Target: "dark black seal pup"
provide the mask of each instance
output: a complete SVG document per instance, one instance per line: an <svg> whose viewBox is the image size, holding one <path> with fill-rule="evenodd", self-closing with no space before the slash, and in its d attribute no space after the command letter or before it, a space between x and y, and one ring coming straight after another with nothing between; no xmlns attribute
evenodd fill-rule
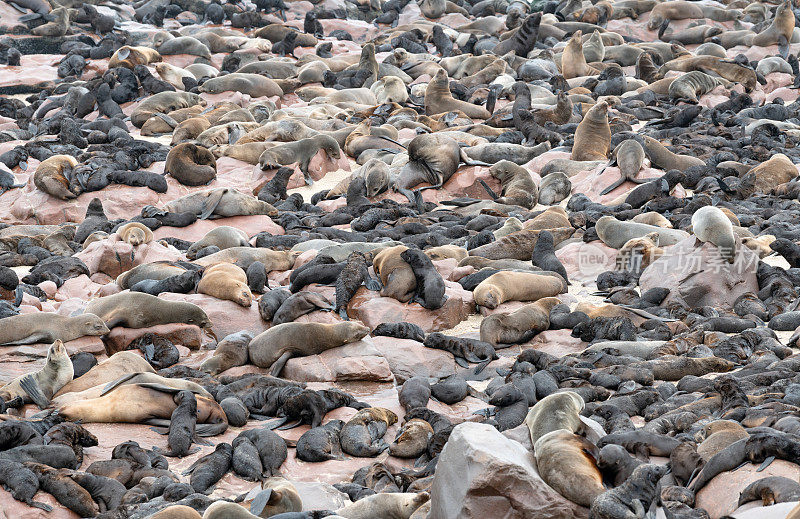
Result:
<svg viewBox="0 0 800 519"><path fill-rule="evenodd" d="M431 395L431 389L427 378L421 377L412 377L404 382L398 393L400 403L407 412L418 407L426 407Z"/></svg>
<svg viewBox="0 0 800 519"><path fill-rule="evenodd" d="M372 332L372 336L384 336L396 338L406 339L423 342L425 338L425 332L417 324L406 322L400 322L398 323L382 323L375 328Z"/></svg>
<svg viewBox="0 0 800 519"><path fill-rule="evenodd" d="M555 272L561 275L568 284L570 284L565 267L563 265L557 257L554 250L554 239L551 233L546 230L542 230L539 235L534 247L531 260L533 265L542 269L542 270Z"/></svg>
<svg viewBox="0 0 800 519"><path fill-rule="evenodd" d="M25 421L9 420L0 422L0 451L4 451L19 446L29 444L43 444L42 436L35 428Z"/></svg>
<svg viewBox="0 0 800 519"><path fill-rule="evenodd" d="M99 439L79 424L70 422L62 422L50 428L43 437L43 441L47 446L56 445L65 445L71 448L75 456L78 467L83 463L83 448L97 446Z"/></svg>
<svg viewBox="0 0 800 519"><path fill-rule="evenodd" d="M296 447L296 457L304 461L311 462L318 462L342 459L341 449L339 441L339 436L344 423L342 420L333 420L319 427L315 427L306 432L298 439Z"/></svg>
<svg viewBox="0 0 800 519"><path fill-rule="evenodd" d="M644 517L651 504L657 498L657 486L659 481L669 470L667 466L661 466L650 464L642 464L635 469L628 480L618 487L597 496L591 505L590 512L595 519L614 519L631 516Z"/></svg>
<svg viewBox="0 0 800 519"><path fill-rule="evenodd" d="M39 481L40 489L53 495L62 505L76 513L81 517L95 517L99 512L99 508L90 495L86 490L63 473L47 465L33 462L25 462L24 466L35 474Z"/></svg>
<svg viewBox="0 0 800 519"><path fill-rule="evenodd" d="M349 320L347 313L347 306L354 295L360 286L366 282L368 290L379 291L381 288L380 283L370 277L367 264L366 258L362 252L354 251L349 255L346 263L340 274L336 280L335 289L336 298L335 309L343 320Z"/></svg>
<svg viewBox="0 0 800 519"><path fill-rule="evenodd" d="M452 405L461 401L468 395L469 387L465 380L458 375L454 374L447 378L436 383L431 386L431 396L437 400L448 405Z"/></svg>
<svg viewBox="0 0 800 519"><path fill-rule="evenodd" d="M155 450L171 457L184 457L199 451L199 448L190 449L193 442L208 445L206 441L199 441L196 435L197 407L197 403L196 398L191 391L180 391L174 396L174 400L177 405L171 416L168 432L168 451Z"/></svg>
<svg viewBox="0 0 800 519"><path fill-rule="evenodd" d="M257 195L258 199L266 202L272 204L280 200L285 200L287 197L287 187L289 179L294 172L294 168L280 167L275 174L259 191Z"/></svg>
<svg viewBox="0 0 800 519"><path fill-rule="evenodd" d="M504 431L518 426L522 424L528 412L528 401L525 395L511 383L504 385L496 390L492 395L488 403L496 407L489 412L494 416L492 422L499 431Z"/></svg>
<svg viewBox="0 0 800 519"><path fill-rule="evenodd" d="M87 491L98 505L101 513L114 510L118 508L126 491L126 487L122 483L112 478L79 471L69 471L64 473L71 479L77 483Z"/></svg>
<svg viewBox="0 0 800 519"><path fill-rule="evenodd" d="M241 427L245 425L249 417L249 411L240 398L232 396L223 399L220 403L220 405L225 413L229 424L234 427Z"/></svg>
<svg viewBox="0 0 800 519"><path fill-rule="evenodd" d="M190 475L190 483L193 489L199 493L206 493L230 470L232 461L233 447L227 443L219 443L213 452L199 459L183 472L183 475Z"/></svg>
<svg viewBox="0 0 800 519"><path fill-rule="evenodd" d="M272 430L264 428L259 428L242 432L239 436L247 437L258 450L264 471L264 476L267 477L277 475L280 467L286 459L288 453L285 441Z"/></svg>
<svg viewBox="0 0 800 519"><path fill-rule="evenodd" d="M262 262L256 261L247 266L246 273L248 285L252 293L263 293L266 285L268 284L267 274L265 266Z"/></svg>
<svg viewBox="0 0 800 519"><path fill-rule="evenodd" d="M143 353L146 360L156 369L161 369L166 368L175 364L180 360L180 354L178 350L171 341L157 334L150 333L146 333L130 343L127 349L138 349Z"/></svg>
<svg viewBox="0 0 800 519"><path fill-rule="evenodd" d="M294 51L297 46L296 40L298 32L294 30L290 30L284 37L283 40L273 45L272 52L278 55L283 56L290 55L296 58Z"/></svg>
<svg viewBox="0 0 800 519"><path fill-rule="evenodd" d="M625 482L632 473L634 469L644 463L630 454L623 446L610 444L600 449L599 457L597 463L598 467L603 474L605 480L614 486L618 486Z"/></svg>
<svg viewBox="0 0 800 519"><path fill-rule="evenodd" d="M52 507L44 503L33 501L33 497L37 492L39 488L39 481L35 473L18 462L7 460L0 460L0 483L5 489L9 491L14 499L25 503L30 506L40 508L48 512L52 511Z"/></svg>
<svg viewBox="0 0 800 519"><path fill-rule="evenodd" d="M428 334L423 344L427 347L447 351L454 355L454 361L462 367L469 368L468 362L479 363L475 371L476 374L481 372L490 361L499 358L493 346L486 342L474 339L456 337L452 336L448 336L438 332Z"/></svg>
<svg viewBox="0 0 800 519"><path fill-rule="evenodd" d="M175 294L187 294L197 287L197 283L204 273L199 270L187 270L186 272L160 280L150 279L143 279L131 287L131 292L143 292L152 296L156 296L164 292L171 292Z"/></svg>
<svg viewBox="0 0 800 519"><path fill-rule="evenodd" d="M260 481L263 477L263 467L258 450L248 437L239 436L232 441L233 448L232 463L232 468L235 474L246 481Z"/></svg>
<svg viewBox="0 0 800 519"><path fill-rule="evenodd" d="M413 301L418 302L424 308L431 310L435 310L442 307L446 301L444 280L434 266L430 258L420 250L416 249L409 249L401 253L401 258L409 264L413 270L417 285L417 290L416 295Z"/></svg>
<svg viewBox="0 0 800 519"><path fill-rule="evenodd" d="M291 281L290 292L295 293L312 283L323 284L328 285L336 283L346 265L345 261L338 263L318 263L313 265L300 267L301 271Z"/></svg>
<svg viewBox="0 0 800 519"><path fill-rule="evenodd" d="M90 353L86 352L79 352L69 356L72 363L74 374L73 379L79 378L97 364L96 357Z"/></svg>
<svg viewBox="0 0 800 519"><path fill-rule="evenodd" d="M770 248L786 259L791 267L800 267L800 246L790 240L783 238L778 238L770 244Z"/></svg>
<svg viewBox="0 0 800 519"><path fill-rule="evenodd" d="M259 298L258 307L259 314L263 320L268 322L272 320L275 314L285 300L289 298L291 294L288 290L275 288L268 291Z"/></svg>

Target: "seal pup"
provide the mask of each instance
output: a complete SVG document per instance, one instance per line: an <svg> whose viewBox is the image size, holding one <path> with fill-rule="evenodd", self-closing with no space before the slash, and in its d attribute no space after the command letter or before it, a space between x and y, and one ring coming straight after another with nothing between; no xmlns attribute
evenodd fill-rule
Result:
<svg viewBox="0 0 800 519"><path fill-rule="evenodd" d="M736 244L731 221L719 207L710 206L704 206L694 212L691 219L692 225L692 230L697 239L697 246L704 242L709 242L715 244L719 250L720 255L730 263L734 262L736 254Z"/></svg>
<svg viewBox="0 0 800 519"><path fill-rule="evenodd" d="M191 143L180 143L171 148L167 156L163 172L170 175L183 185L190 186L199 186L208 184L216 178L216 158L207 148Z"/></svg>
<svg viewBox="0 0 800 519"><path fill-rule="evenodd" d="M344 424L343 420L333 420L323 425L311 429L307 431L298 439L296 447L296 454L299 459L310 462L319 462L337 459L338 460L342 459L341 448L339 441L339 435Z"/></svg>
<svg viewBox="0 0 800 519"><path fill-rule="evenodd" d="M565 267L563 265L556 255L554 248L554 241L552 233L546 230L542 230L534 246L531 261L533 265L540 268L545 271L549 271L554 272L562 276L567 284L570 284Z"/></svg>
<svg viewBox="0 0 800 519"><path fill-rule="evenodd" d="M271 328L253 338L248 347L248 352L251 362L257 366L270 369L271 376L278 376L287 361L293 356L304 356L318 354L329 349L360 340L370 332L369 328L358 323L348 321L333 324L311 323L285 323Z"/></svg>
<svg viewBox="0 0 800 519"><path fill-rule="evenodd" d="M192 213L202 220L213 216L219 218L250 215L261 215L278 216L278 211L271 204L262 201L251 195L246 194L232 188L215 188L207 190L198 191L169 202L164 205L164 211L171 213ZM163 212L152 206L146 206L143 210L143 217L155 217Z"/></svg>
<svg viewBox="0 0 800 519"><path fill-rule="evenodd" d="M397 414L387 409L376 407L371 407L359 410L343 427L340 436L340 443L343 451L353 456L360 457L374 457L389 448L388 444L382 440L389 426L397 422Z"/></svg>
<svg viewBox="0 0 800 519"><path fill-rule="evenodd" d="M381 289L378 282L370 277L365 255L358 251L354 251L348 256L347 261L336 281L335 288L336 301L334 310L339 313L340 317L345 320L349 320L347 313L347 306L358 289L362 284L366 284L367 289L377 291Z"/></svg>
<svg viewBox="0 0 800 519"><path fill-rule="evenodd" d="M545 434L536 440L534 444L534 454L539 472L543 480L560 494L571 501L582 506L590 507L596 498L605 492L600 471L594 461L599 457L599 449L589 441L567 430L559 428Z"/></svg>
<svg viewBox="0 0 800 519"><path fill-rule="evenodd" d="M430 310L435 310L441 308L446 301L444 280L433 264L430 258L421 251L417 249L407 249L400 254L401 259L407 263L412 269L416 283L416 294L414 301L419 303L424 308Z"/></svg>
<svg viewBox="0 0 800 519"><path fill-rule="evenodd" d="M148 243L153 240L153 234L151 230L140 222L130 222L123 225L116 230L116 235L120 241L123 241L135 247L139 245Z"/></svg>
<svg viewBox="0 0 800 519"><path fill-rule="evenodd" d="M247 349L250 342L253 338L252 334L245 331L241 331L227 336L219 343L214 351L214 355L206 360L201 364L199 369L213 375L217 375L233 367L245 365L248 361L248 354Z"/></svg>
<svg viewBox="0 0 800 519"><path fill-rule="evenodd" d="M492 345L484 341L473 339L450 336L437 332L426 335L423 345L430 348L438 349L450 352L454 357L454 361L460 366L464 368L468 368L470 362L479 364L474 371L478 375L490 362L498 357L497 353Z"/></svg>
<svg viewBox="0 0 800 519"><path fill-rule="evenodd" d="M170 423L167 434L168 436L168 451L163 451L154 447L155 451L171 457L184 457L199 451L198 447L191 449L192 441L206 445L210 444L205 441L198 441L195 430L197 418L197 401L194 395L191 391L180 391L174 396L174 400L177 405L170 418Z"/></svg>
<svg viewBox="0 0 800 519"><path fill-rule="evenodd" d="M243 307L250 307L252 303L253 297L247 282L247 275L243 269L231 263L219 263L207 267L197 285L197 292L213 296L219 299L230 300Z"/></svg>
<svg viewBox="0 0 800 519"><path fill-rule="evenodd" d="M37 372L21 376L17 378L0 388L0 398L7 402L15 398L20 397L24 403L34 402L41 408L48 407L53 396L63 387L73 379L74 373L71 361L67 353L66 348L61 340L56 340L48 349L47 359L43 368Z"/></svg>
<svg viewBox="0 0 800 519"><path fill-rule="evenodd" d="M652 464L644 464L637 467L630 476L623 484L596 497L590 505L590 512L595 519L616 519L620 517L636 516L640 517L645 515L646 511L650 509L652 503L658 496L657 492L659 480L670 470L665 466L660 466Z"/></svg>
<svg viewBox="0 0 800 519"><path fill-rule="evenodd" d="M222 250L233 247L249 247L249 239L246 233L237 228L223 225L214 228L206 233L201 239L193 243L186 252L187 259L195 260L197 252L206 247L215 246Z"/></svg>

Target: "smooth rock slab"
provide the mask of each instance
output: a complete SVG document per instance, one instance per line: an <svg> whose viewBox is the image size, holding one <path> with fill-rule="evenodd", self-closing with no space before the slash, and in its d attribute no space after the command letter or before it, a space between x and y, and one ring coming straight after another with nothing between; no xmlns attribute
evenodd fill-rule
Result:
<svg viewBox="0 0 800 519"><path fill-rule="evenodd" d="M526 518L575 519L588 517L588 510L567 500L546 484L539 476L534 464L533 454L519 443L508 438L488 424L464 423L454 429L440 456L431 490L431 512L428 519L459 519L486 518L521 519Z"/></svg>
<svg viewBox="0 0 800 519"><path fill-rule="evenodd" d="M289 360L281 374L282 377L297 381L310 382L356 381L391 382L394 378L388 362L380 354L369 338L329 350L317 355L293 358Z"/></svg>
<svg viewBox="0 0 800 519"><path fill-rule="evenodd" d="M387 361L398 385L415 376L434 378L445 378L455 373L455 364L452 353L425 347L422 343L412 340L387 337L372 337L371 342L377 350Z"/></svg>

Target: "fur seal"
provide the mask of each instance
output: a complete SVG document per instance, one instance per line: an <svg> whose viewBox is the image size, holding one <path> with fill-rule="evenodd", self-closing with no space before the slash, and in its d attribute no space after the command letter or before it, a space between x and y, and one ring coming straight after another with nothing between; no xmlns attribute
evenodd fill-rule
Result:
<svg viewBox="0 0 800 519"><path fill-rule="evenodd" d="M343 420L333 420L321 426L315 427L307 431L298 439L296 449L296 454L299 459L310 462L319 462L337 459L342 459L339 439L339 435L344 424Z"/></svg>
<svg viewBox="0 0 800 519"><path fill-rule="evenodd" d="M206 268L197 286L198 293L203 293L220 299L233 301L241 306L250 307L252 303L253 296L247 283L247 276L244 270L234 264L228 263L217 263Z"/></svg>
<svg viewBox="0 0 800 519"><path fill-rule="evenodd" d="M715 244L719 250L720 255L730 263L734 262L736 254L735 248L736 244L731 221L718 207L710 206L704 206L694 212L691 219L693 232L697 238L698 242L709 242Z"/></svg>
<svg viewBox="0 0 800 519"><path fill-rule="evenodd" d="M199 240L193 243L189 248L186 253L188 259L194 260L198 251L209 246L216 246L221 250L233 247L249 247L249 239L246 233L234 227L228 226L218 226L208 232Z"/></svg>
<svg viewBox="0 0 800 519"><path fill-rule="evenodd" d="M140 222L130 222L120 227L116 230L116 234L119 239L135 247L141 244L145 244L151 242L153 239L153 234L151 230Z"/></svg>
<svg viewBox="0 0 800 519"><path fill-rule="evenodd" d="M61 340L56 340L48 349L47 359L43 368L37 372L21 376L17 378L0 388L0 398L7 402L15 398L20 397L24 403L34 402L41 408L49 407L51 399L60 389L73 379L74 371L65 347Z"/></svg>
<svg viewBox="0 0 800 519"><path fill-rule="evenodd" d="M412 419L405 423L400 429L395 439L390 446L390 455L402 458L416 458L426 451L428 444L434 433L433 429L429 423L420 419Z"/></svg>
<svg viewBox="0 0 800 519"><path fill-rule="evenodd" d="M334 310L337 311L342 319L348 320L347 307L350 301L358 289L362 284L366 284L367 288L373 290L378 290L377 282L370 277L367 263L365 255L359 251L353 251L348 257L344 267L335 282L335 303Z"/></svg>
<svg viewBox="0 0 800 519"><path fill-rule="evenodd" d="M331 324L313 323L296 323L292 322L279 325L269 329L253 338L248 347L248 351L251 362L257 366L265 368L271 367L271 374L277 377L290 357L299 355L304 356L317 354L332 348L360 340L370 332L369 328L354 322L343 322Z"/></svg>
<svg viewBox="0 0 800 519"><path fill-rule="evenodd" d="M477 304L492 309L507 301L535 301L542 298L555 296L566 291L565 281L556 276L525 272L498 272L480 283L472 293Z"/></svg>
<svg viewBox="0 0 800 519"><path fill-rule="evenodd" d="M439 69L428 84L425 90L424 99L425 113L428 115L434 115L454 111L461 111L470 118L479 119L488 119L492 116L486 109L468 102L457 100L452 96L449 85L447 73L443 69Z"/></svg>
<svg viewBox="0 0 800 519"><path fill-rule="evenodd" d="M68 342L87 335L96 336L105 335L109 330L98 316L87 313L78 316L70 317L48 312L24 314L7 317L2 320L3 325L0 329L0 345L25 344L44 343L54 341Z"/></svg>
<svg viewBox="0 0 800 519"><path fill-rule="evenodd" d="M250 512L255 514L259 517L271 517L294 513L299 513L303 508L302 500L296 487L289 481L281 477L271 477L262 482L262 487L264 490L255 497L250 505Z"/></svg>
<svg viewBox="0 0 800 519"><path fill-rule="evenodd" d="M348 454L358 457L374 457L389 448L388 444L382 440L389 426L397 422L397 415L390 410L378 407L371 407L359 410L343 427L340 436L341 449Z"/></svg>
<svg viewBox="0 0 800 519"><path fill-rule="evenodd" d="M538 189L528 171L514 162L507 160L501 160L490 167L489 171L492 176L501 182L501 196L497 196L481 179L480 182L496 203L511 205L518 205L527 209L531 209L537 204L538 198Z"/></svg>
<svg viewBox="0 0 800 519"><path fill-rule="evenodd" d="M430 258L421 251L417 249L408 249L400 253L401 259L407 263L411 268L415 277L416 287L416 296L414 300L420 303L422 307L432 311L442 307L446 301L444 280L433 264Z"/></svg>
<svg viewBox="0 0 800 519"><path fill-rule="evenodd" d="M592 161L599 160L606 161L611 141L611 131L608 121L608 101L600 101L587 111L582 120L575 131L574 142L570 159L577 161Z"/></svg>
<svg viewBox="0 0 800 519"><path fill-rule="evenodd" d="M542 179L539 188L539 203L543 205L553 206L565 199L571 194L572 186L570 179L564 172L553 172Z"/></svg>
<svg viewBox="0 0 800 519"><path fill-rule="evenodd" d="M723 78L718 77L714 77L699 71L691 71L677 78L671 82L668 90L670 97L677 101L684 101L697 103L699 97L709 92L720 85L727 87L731 87L731 82Z"/></svg>
<svg viewBox="0 0 800 519"><path fill-rule="evenodd" d="M209 79L201 85L200 90L211 94L219 94L225 92L240 92L248 95L254 98L263 97L282 97L284 93L280 86L274 80L259 74L235 72L227 75Z"/></svg>
<svg viewBox="0 0 800 519"><path fill-rule="evenodd" d="M78 161L73 157L69 155L53 155L40 163L33 177L33 182L37 189L54 197L64 200L73 199L77 197L79 193L77 187L73 187L66 175L78 165Z"/></svg>
<svg viewBox="0 0 800 519"><path fill-rule="evenodd" d="M214 156L207 148L191 143L182 143L172 147L167 156L164 171L170 175L183 185L190 186L198 186L208 184L216 178L216 160Z"/></svg>
<svg viewBox="0 0 800 519"><path fill-rule="evenodd" d="M220 263L233 263L243 268L249 267L253 262L258 261L262 263L268 271L285 271L291 269L300 253L288 251L276 251L269 249L260 247L256 248L250 247L230 247L197 260L193 263L206 267Z"/></svg>
<svg viewBox="0 0 800 519"><path fill-rule="evenodd" d="M550 311L555 305L560 304L560 300L553 297L547 297L527 305L512 313L498 313L487 316L481 321L480 330L480 340L490 343L497 348L499 344L512 344L526 342L540 332L548 329Z"/></svg>
<svg viewBox="0 0 800 519"><path fill-rule="evenodd" d="M602 475L594 461L599 455L599 449L586 439L576 435L566 429L559 429L546 433L534 442L534 453L539 473L543 480L560 494L574 503L587 507L591 506L597 497L605 491L602 481Z"/></svg>
<svg viewBox="0 0 800 519"><path fill-rule="evenodd" d="M531 408L526 417L525 422L529 430L532 444L536 444L540 438L551 432L558 430L565 430L569 432L580 432L584 426L579 416L585 406L584 400L576 392L566 391L547 396L539 401Z"/></svg>
<svg viewBox="0 0 800 519"><path fill-rule="evenodd" d="M373 259L373 266L383 285L380 293L381 297L390 297L402 303L410 301L415 296L417 284L413 269L400 255L409 248L402 246L396 246L381 250Z"/></svg>
<svg viewBox="0 0 800 519"><path fill-rule="evenodd" d="M214 334L210 329L213 324L201 308L191 303L166 301L148 294L133 292L123 292L91 301L87 307L86 312L95 315L105 322L109 329L118 326L123 326L127 328L146 328L162 324L178 323L193 324L205 329L207 333Z"/></svg>
<svg viewBox="0 0 800 519"><path fill-rule="evenodd" d="M553 236L548 230L542 230L539 234L539 236L534 247L531 260L533 265L540 268L545 271L554 272L558 274L569 284L566 269L555 254Z"/></svg>
<svg viewBox="0 0 800 519"><path fill-rule="evenodd" d="M396 519L410 519L414 512L431 499L427 492L421 493L381 493L365 497L336 511L336 515L340 516L346 519L367 519L377 517Z"/></svg>
<svg viewBox="0 0 800 519"><path fill-rule="evenodd" d="M609 193L621 185L627 180L640 184L654 180L653 178L639 179L636 176L642 167L645 157L645 152L643 147L636 139L627 139L619 144L613 151L611 160L609 166L616 164L620 170L620 179L616 181L604 189L600 194L604 195Z"/></svg>
<svg viewBox="0 0 800 519"><path fill-rule="evenodd" d="M322 149L330 158L335 159L342 158L339 143L331 136L324 134L321 134L294 142L279 145L272 148L267 148L261 155L258 162L262 170L273 169L299 162L299 167L304 176L307 185L311 185L313 181L310 176L308 169L311 159Z"/></svg>
<svg viewBox="0 0 800 519"><path fill-rule="evenodd" d="M122 351L114 354L90 369L86 374L68 383L56 394L57 398L68 393L76 393L115 381L126 375L133 373L156 373L149 363L139 355L131 351Z"/></svg>
<svg viewBox="0 0 800 519"><path fill-rule="evenodd" d="M82 517L95 517L99 512L99 508L88 491L63 473L47 465L33 462L24 462L24 466L35 474L39 480L40 489L51 494L64 506Z"/></svg>
<svg viewBox="0 0 800 519"><path fill-rule="evenodd" d="M772 476L761 479L750 484L741 491L738 502L738 507L750 501L761 501L763 506L770 506L777 503L796 501L800 498L800 484L792 479L780 476Z"/></svg>
<svg viewBox="0 0 800 519"><path fill-rule="evenodd" d="M610 247L618 249L622 247L631 239L644 237L651 233L658 233L659 246L666 246L673 245L689 236L687 232L677 229L671 229L654 226L632 222L622 222L611 216L602 216L595 225L598 236L603 242Z"/></svg>
<svg viewBox="0 0 800 519"><path fill-rule="evenodd" d="M199 448L191 449L192 442L197 441L195 438L195 432L197 416L197 402L196 398L191 391L180 391L174 397L174 401L176 406L170 417L170 422L168 432L168 444L169 450L162 453L166 456L175 457L184 457L199 451Z"/></svg>
<svg viewBox="0 0 800 519"><path fill-rule="evenodd" d="M491 344L479 340L445 335L438 332L427 334L423 343L426 347L448 351L454 356L454 361L460 366L464 368L468 368L470 362L479 364L475 369L476 374L480 373L490 362L498 357L494 348Z"/></svg>
<svg viewBox="0 0 800 519"><path fill-rule="evenodd" d="M248 332L242 331L227 336L217 345L213 356L203 362L199 369L212 375L216 375L223 372L232 367L245 365L248 361L247 347L254 336Z"/></svg>
<svg viewBox="0 0 800 519"><path fill-rule="evenodd" d="M172 111L196 105L205 106L206 102L197 94L189 92L160 92L150 96L137 106L131 115L131 123L138 128L142 128L145 122L158 113L166 114Z"/></svg>
<svg viewBox="0 0 800 519"><path fill-rule="evenodd" d="M579 77L596 75L600 72L587 64L584 54L582 39L582 31L578 30L572 35L565 48L561 59L562 75L567 80Z"/></svg>
<svg viewBox="0 0 800 519"><path fill-rule="evenodd" d="M596 497L591 504L590 512L595 519L614 519L634 515L640 515L651 507L651 503L659 497L657 491L659 481L668 471L668 467L651 464L642 464L636 468L628 479L623 484Z"/></svg>

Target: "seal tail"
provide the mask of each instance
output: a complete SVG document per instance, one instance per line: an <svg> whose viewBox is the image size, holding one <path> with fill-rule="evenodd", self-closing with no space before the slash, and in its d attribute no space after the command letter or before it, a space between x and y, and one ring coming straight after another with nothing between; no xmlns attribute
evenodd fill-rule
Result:
<svg viewBox="0 0 800 519"><path fill-rule="evenodd" d="M623 184L626 179L624 175L620 175L620 178L616 181L607 187L602 191L601 191L600 195L605 195L609 193L618 187Z"/></svg>
<svg viewBox="0 0 800 519"><path fill-rule="evenodd" d="M658 32L658 38L663 41L668 41L663 39L664 34L669 26L671 20L669 19L665 19L661 25Z"/></svg>
<svg viewBox="0 0 800 519"><path fill-rule="evenodd" d="M43 510L47 512L51 512L53 510L51 506L47 504L41 502L35 501L29 501L27 504L32 507L35 507Z"/></svg>

